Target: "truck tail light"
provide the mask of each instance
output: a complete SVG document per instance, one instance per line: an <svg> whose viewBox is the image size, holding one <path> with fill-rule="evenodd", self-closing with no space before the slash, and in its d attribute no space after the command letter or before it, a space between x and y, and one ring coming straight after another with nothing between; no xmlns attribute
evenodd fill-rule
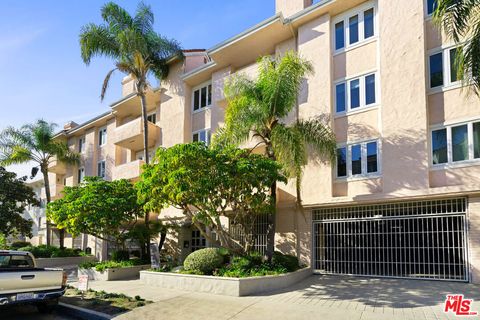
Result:
<svg viewBox="0 0 480 320"><path fill-rule="evenodd" d="M67 284L67 277L68 279L66 271L63 271L62 286L64 286L64 288Z"/></svg>

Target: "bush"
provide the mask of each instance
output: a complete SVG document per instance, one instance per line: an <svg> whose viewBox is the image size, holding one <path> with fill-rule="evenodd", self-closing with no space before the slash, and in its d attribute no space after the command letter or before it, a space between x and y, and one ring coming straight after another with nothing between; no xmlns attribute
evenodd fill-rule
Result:
<svg viewBox="0 0 480 320"><path fill-rule="evenodd" d="M144 260L140 259L131 259L127 261L115 261L109 260L111 261L97 262L86 262L79 265L79 268L84 269L96 268L95 269L95 270L101 272L107 270L105 269L118 268L122 268L129 267L146 264L150 264Z"/></svg>
<svg viewBox="0 0 480 320"><path fill-rule="evenodd" d="M0 250L4 250L8 249L7 242L6 238L3 233L0 233Z"/></svg>
<svg viewBox="0 0 480 320"><path fill-rule="evenodd" d="M199 250L195 251L189 255L187 257L184 262L184 267L185 271L190 272L194 272L200 274L211 275L215 269L222 267L224 263L224 257L220 253L218 248L206 248Z"/></svg>
<svg viewBox="0 0 480 320"><path fill-rule="evenodd" d="M290 255L285 255L280 252L275 251L273 256L272 259L272 264L279 267L282 267L288 270L288 272L292 272L298 270L299 268L299 262L297 257Z"/></svg>
<svg viewBox="0 0 480 320"><path fill-rule="evenodd" d="M44 258L67 257L76 257L81 255L81 250L79 249L65 248L61 249L57 247L44 245L34 246L30 246L22 247L17 249L20 251L27 251L33 254L35 258Z"/></svg>
<svg viewBox="0 0 480 320"><path fill-rule="evenodd" d="M10 246L10 249L13 250L18 250L19 248L31 246L33 245L29 242L25 241L15 241L17 242L13 242Z"/></svg>
<svg viewBox="0 0 480 320"><path fill-rule="evenodd" d="M130 251L124 250L116 250L118 251L114 251L112 254L111 260L119 262L122 261L128 261L130 257L129 252Z"/></svg>

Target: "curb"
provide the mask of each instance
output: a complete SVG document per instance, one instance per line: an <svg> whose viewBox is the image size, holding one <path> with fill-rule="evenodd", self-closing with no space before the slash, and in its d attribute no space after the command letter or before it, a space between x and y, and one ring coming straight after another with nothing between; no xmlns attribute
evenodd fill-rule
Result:
<svg viewBox="0 0 480 320"><path fill-rule="evenodd" d="M111 320L114 316L99 312L95 311L64 303L60 302L55 309L62 313L76 317L83 320Z"/></svg>

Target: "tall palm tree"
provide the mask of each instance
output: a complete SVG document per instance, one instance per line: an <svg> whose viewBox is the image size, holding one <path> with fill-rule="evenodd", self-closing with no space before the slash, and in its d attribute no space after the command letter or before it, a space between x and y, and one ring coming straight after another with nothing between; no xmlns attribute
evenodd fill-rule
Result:
<svg viewBox="0 0 480 320"><path fill-rule="evenodd" d="M438 27L444 30L447 36L451 38L459 46L459 50L456 50L456 65L458 78L463 80L466 84L471 86L476 95L480 95L480 1L472 0L437 0L437 6L434 12L434 21Z"/></svg>
<svg viewBox="0 0 480 320"><path fill-rule="evenodd" d="M150 6L140 2L133 18L125 9L110 1L101 8L101 15L104 23L99 25L91 23L83 26L80 35L81 56L85 64L89 65L93 56L104 56L114 60L115 68L108 72L102 86L101 93L101 100L103 100L112 74L117 70L131 76L135 82L136 93L140 97L143 128L144 152L144 161L149 164L148 143L148 127L147 116L146 93L149 86L148 78L151 74L159 80L165 79L169 72L168 61L172 57L182 55L181 48L178 42L164 37L155 32L153 28L154 16ZM145 223L148 228L150 214L146 213L145 218ZM150 246L147 244L147 254L150 254Z"/></svg>
<svg viewBox="0 0 480 320"><path fill-rule="evenodd" d="M35 176L39 169L43 176L47 204L51 202L50 186L48 174L48 170L49 164L55 160L68 164L75 165L80 163L80 155L70 150L65 142L61 142L54 139L56 124L50 123L43 120L39 120L32 124L26 124L20 128L8 127L0 133L0 165L24 164L29 162L33 162L37 164L32 170L32 176ZM51 245L50 232L50 224L47 219L46 230L46 241L47 245ZM60 247L64 248L64 231L60 229Z"/></svg>
<svg viewBox="0 0 480 320"><path fill-rule="evenodd" d="M310 147L324 158L330 160L335 157L336 149L336 141L332 130L319 118L304 120L297 120L289 125L283 121L295 107L298 93L304 77L314 72L311 63L301 58L293 52L287 52L284 57L273 59L267 55L259 60L259 74L256 80L250 79L244 75L235 76L226 84L224 89L228 104L225 116L225 127L221 129L214 139L214 143L240 145L252 137L256 138L258 142L257 146L263 146L265 156L279 162L283 167L289 177L296 178L297 202L301 207L300 190L303 168L308 163L308 151ZM268 216L267 246L266 255L270 260L274 252L275 236L275 210ZM270 192L276 204L276 182L271 187Z"/></svg>

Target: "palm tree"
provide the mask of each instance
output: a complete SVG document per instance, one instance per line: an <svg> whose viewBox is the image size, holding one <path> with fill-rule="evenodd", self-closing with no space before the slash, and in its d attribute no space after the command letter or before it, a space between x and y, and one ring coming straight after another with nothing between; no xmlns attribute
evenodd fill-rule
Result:
<svg viewBox="0 0 480 320"><path fill-rule="evenodd" d="M310 62L304 60L293 52L287 52L283 58L272 59L269 55L259 60L259 74L257 80L252 80L244 75L237 75L227 82L224 89L228 104L225 116L225 127L221 129L215 137L214 143L239 145L251 138L256 138L258 142L256 146L263 146L265 156L279 162L283 167L288 177L296 178L297 202L301 209L300 190L303 168L308 163L308 149L311 148L324 158L331 160L335 157L336 149L336 140L332 131L319 117L307 120L296 120L292 124L288 124L283 121L295 107L299 90L305 76L314 72ZM274 252L275 222L275 208L268 218L267 245L266 255L270 260ZM270 192L276 204L276 182L271 187Z"/></svg>
<svg viewBox="0 0 480 320"><path fill-rule="evenodd" d="M480 21L479 17L480 13L480 2L469 0L437 0L437 6L434 12L434 22L439 28L444 30L447 36L452 39L460 47L456 52L456 59L455 63L457 71L458 78L463 80L466 84L471 86L476 95L480 95Z"/></svg>
<svg viewBox="0 0 480 320"><path fill-rule="evenodd" d="M32 178L39 170L43 175L47 205L51 201L50 186L48 174L48 168L50 163L56 160L68 164L75 165L80 162L80 155L70 150L65 142L61 142L54 139L56 124L50 123L43 120L39 120L32 124L27 124L18 129L13 127L8 127L0 133L0 165L6 166L16 164L24 164L29 162L33 162L37 164L32 170ZM50 224L47 220L46 229L46 239L47 245L51 245L50 232ZM64 230L60 230L60 247L63 248L64 244Z"/></svg>
<svg viewBox="0 0 480 320"><path fill-rule="evenodd" d="M165 79L169 72L168 60L175 56L182 56L180 45L174 40L168 39L160 35L153 30L154 16L150 7L142 2L138 5L134 18L125 9L110 1L102 7L101 14L104 24L87 24L82 28L80 36L81 55L85 64L89 65L93 56L102 56L114 59L115 68L108 72L102 86L101 93L101 100L103 100L112 74L117 70L131 76L135 82L136 92L140 99L143 126L144 156L145 163L149 164L148 143L148 130L146 96L146 92L149 87L148 76L153 75L159 80ZM145 223L148 230L149 218L149 213L145 214ZM151 253L150 248L147 244L147 254Z"/></svg>

